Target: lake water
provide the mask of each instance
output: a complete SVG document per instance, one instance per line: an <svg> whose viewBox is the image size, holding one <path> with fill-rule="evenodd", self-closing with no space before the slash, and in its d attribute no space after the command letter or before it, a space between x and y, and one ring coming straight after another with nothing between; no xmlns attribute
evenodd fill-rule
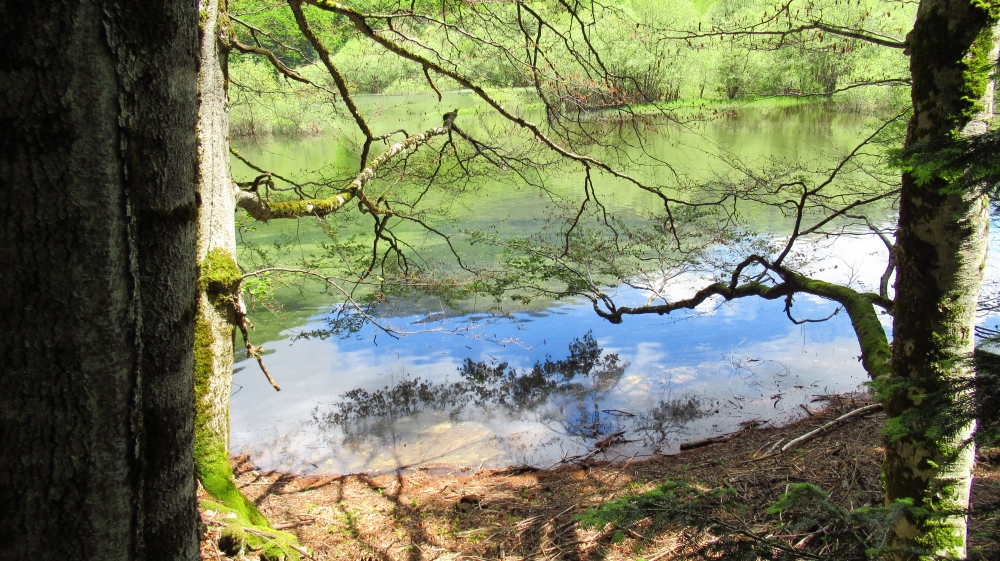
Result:
<svg viewBox="0 0 1000 561"><path fill-rule="evenodd" d="M858 360L859 349L848 317L843 312L822 323L795 325L786 319L782 302L752 298L731 302L712 301L689 313L627 317L622 325L613 325L599 318L587 301L552 302L499 317L488 313L457 314L430 299L387 306L379 321L411 334L395 339L370 326L346 339L294 339L294 333L325 327L325 312L331 304L303 296L285 330L273 327L265 344L267 366L283 389L275 393L252 360L237 363L231 414L233 453L249 453L260 467L295 473L372 473L414 468L473 469L525 464L544 467L577 457L620 460L676 451L681 442L728 433L755 419L778 424L802 416L817 396L857 390L868 378ZM739 122L723 121L701 124L696 136L729 146L746 145L750 153L824 157L840 152L865 131L863 117L829 114L809 108L766 113L742 111ZM817 243L813 271L826 280L875 286L884 267L885 247L872 236L858 235ZM272 170L290 173L349 158L334 137L243 146L242 150ZM490 204L474 205L469 212L469 224L529 224L537 193L507 189ZM301 224L272 224L251 234L262 239L292 230L304 247L316 246L321 240L305 221ZM664 160L690 158L691 142L675 142L681 133L667 131L650 144ZM837 307L817 298L799 296L793 309L799 318L827 318ZM369 99L398 120L435 113L434 108L414 111L411 100ZM673 280L666 290L672 297L685 297L704 285L704 279L688 276ZM620 287L618 301L642 303L649 296L631 288ZM618 199L622 208L643 205L642 198ZM469 108L473 101L459 95L445 101Z"/></svg>
<svg viewBox="0 0 1000 561"><path fill-rule="evenodd" d="M347 340L280 340L266 343L268 367L284 390L275 393L252 361L239 362L232 405L232 450L250 453L261 467L299 473L381 472L423 466L491 467L520 464L548 466L566 457L588 454L596 442L621 431L628 442L612 447L601 459L617 459L677 451L680 442L731 432L742 422L760 418L778 423L806 415L800 404L817 407L810 401L818 395L856 390L868 378L858 361L859 349L846 313L825 322L796 326L784 318L783 302L748 299L704 307L699 313L631 317L614 326L596 316L588 302L566 302L482 326L486 318L467 316L436 320L433 313L390 318L395 325L425 332L392 339L372 329ZM531 376L534 364L567 360L574 339L586 343L588 333L603 356L613 353L618 359L578 369L568 377L556 369L549 375ZM795 308L800 317L827 317L836 307L819 299L800 298ZM462 368L467 359L486 367L507 363L508 370L483 384L467 383L477 368ZM877 258L867 254L879 247L854 240L852 265L869 269L877 267ZM321 314L303 328L322 327ZM467 336L448 332L473 325Z"/></svg>

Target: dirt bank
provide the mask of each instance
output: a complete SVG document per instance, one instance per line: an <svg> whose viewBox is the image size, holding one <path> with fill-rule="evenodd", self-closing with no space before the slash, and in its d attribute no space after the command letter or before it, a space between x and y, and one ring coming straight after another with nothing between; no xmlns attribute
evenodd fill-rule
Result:
<svg viewBox="0 0 1000 561"><path fill-rule="evenodd" d="M610 532L582 530L572 516L622 494L648 490L664 480L686 481L705 488L732 487L748 507L744 518L758 534L771 534L773 519L762 511L794 482L811 482L830 492L837 503L849 508L881 503L879 467L883 457L879 433L885 419L881 410L850 419L786 452L755 459L845 413L867 404L858 398L834 399L827 409L785 427L750 427L723 442L675 455L622 464L592 462L545 471L526 467L478 471L470 469L446 473L414 472L400 475L298 476L259 472L245 457L236 461L239 484L276 526L294 532L315 559L378 561L525 559L664 561L674 558L694 542L711 538L680 528L659 532L649 541L633 531L615 544ZM970 545L977 550L969 559L1000 559L997 531L1000 514L1000 450L990 450L981 456L974 489ZM209 529L203 547L204 559L221 559L213 542L222 525L205 512L201 513ZM799 536L788 536L789 544L801 541Z"/></svg>

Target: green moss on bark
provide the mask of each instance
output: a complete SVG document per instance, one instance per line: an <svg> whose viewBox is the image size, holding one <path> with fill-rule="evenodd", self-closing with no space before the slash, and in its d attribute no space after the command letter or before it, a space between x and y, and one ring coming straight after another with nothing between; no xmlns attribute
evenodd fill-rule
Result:
<svg viewBox="0 0 1000 561"><path fill-rule="evenodd" d="M223 503L241 519L250 524L268 527L268 521L259 511L254 504L245 497L234 484L226 442L210 428L211 417L210 411L214 410L209 390L214 370L213 336L211 327L204 318L199 317L196 325L195 338L195 396L196 404L194 453L197 476L202 485L209 494Z"/></svg>
<svg viewBox="0 0 1000 561"><path fill-rule="evenodd" d="M247 544L247 535L245 529L241 526L237 524L232 524L223 528L217 543L220 550L229 557L235 557L243 551Z"/></svg>
<svg viewBox="0 0 1000 561"><path fill-rule="evenodd" d="M301 557L290 545L298 542L293 534L273 530L268 521L253 502L246 498L235 484L225 437L212 427L213 413L217 408L210 390L216 372L214 348L215 339L212 326L200 311L195 332L194 356L195 360L195 429L194 458L197 478L212 500L202 501L202 508L218 511L222 518L241 528L254 530L246 534L246 541L251 548L271 551L274 558L296 561ZM230 255L222 249L211 250L203 262L199 287L207 292L209 298L227 295L238 289L241 275Z"/></svg>
<svg viewBox="0 0 1000 561"><path fill-rule="evenodd" d="M270 202L266 203L270 214L270 218L295 218L313 215L318 216L324 216L337 211L354 197L353 193L345 191L324 199L314 199L294 201Z"/></svg>
<svg viewBox="0 0 1000 561"><path fill-rule="evenodd" d="M214 358L212 347L213 337L211 327L205 319L200 314L196 324L194 349L195 369L195 395L196 405L200 403L205 397L211 377Z"/></svg>
<svg viewBox="0 0 1000 561"><path fill-rule="evenodd" d="M956 2L947 6L943 3L932 3L922 10L909 37L909 49L911 57L912 95L917 116L916 129L911 131L911 141L920 141L938 135L959 132L967 121L977 116L983 110L982 98L988 86L990 69L989 59L993 46L992 27L996 21L997 3L971 0L966 8Z"/></svg>
<svg viewBox="0 0 1000 561"><path fill-rule="evenodd" d="M241 518L238 512L224 504L210 499L201 501L200 505L203 510L216 511L216 520L225 520L229 522L225 530L231 535L242 530L247 548L270 553L272 559L283 559L287 561L299 561L302 555L290 546L299 542L296 536L288 532L275 530L265 525L254 525Z"/></svg>
<svg viewBox="0 0 1000 561"><path fill-rule="evenodd" d="M242 279L242 275L235 261L229 252L221 248L215 248L210 250L200 265L198 286L199 290L207 292L211 295L228 294L233 293L238 287Z"/></svg>
<svg viewBox="0 0 1000 561"><path fill-rule="evenodd" d="M963 76L964 90L962 100L969 106L962 116L967 120L976 119L984 109L982 101L988 88L993 65L991 61L991 54L995 46L992 27L984 27L980 32L971 46L964 62Z"/></svg>
<svg viewBox="0 0 1000 561"><path fill-rule="evenodd" d="M862 363L872 380L880 380L890 375L891 350L885 330L875 310L873 302L877 296L873 294L860 293L848 287L813 279L800 275L791 275L792 279L801 287L802 291L833 300L843 305L850 318L861 349Z"/></svg>

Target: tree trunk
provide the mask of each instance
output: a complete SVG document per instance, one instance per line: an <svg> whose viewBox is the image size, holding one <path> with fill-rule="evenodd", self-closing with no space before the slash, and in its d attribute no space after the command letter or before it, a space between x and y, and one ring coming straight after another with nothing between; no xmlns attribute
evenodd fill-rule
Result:
<svg viewBox="0 0 1000 561"><path fill-rule="evenodd" d="M208 493L239 514L245 524L267 525L267 521L252 502L247 500L234 484L229 451L229 407L234 359L233 336L236 307L240 305L240 273L236 264L235 209L236 194L230 171L227 83L227 59L230 46L230 25L228 21L225 0L207 0L201 3L201 46L199 79L198 144L199 166L198 190L201 201L198 236L198 261L200 268L198 315L195 342L195 393L196 397L195 464L199 480Z"/></svg>
<svg viewBox="0 0 1000 561"><path fill-rule="evenodd" d="M163 0L129 4L91 0L66 0L44 3L0 0L0 40L6 47L0 63L0 258L3 265L0 305L5 331L0 350L6 362L0 373L0 503L0 559L152 559L198 559L197 517L192 469L193 400L193 340L195 311L196 145L197 10L191 1Z"/></svg>
<svg viewBox="0 0 1000 561"><path fill-rule="evenodd" d="M921 405L923 395L939 391L956 378L972 376L971 358L974 344L974 315L987 253L988 207L981 191L950 189L943 177L920 185L909 172L903 175L897 243L897 273L895 303L892 384L886 406L889 417L898 417ZM996 60L993 19L979 3L963 0L922 0L909 42L914 114L907 133L907 146L948 135L982 134L987 129L993 110L991 73ZM891 546L901 550L898 559L921 559L932 553L947 557L965 558L966 522L965 514L940 515L948 511L968 509L975 448L958 446L973 430L972 425L945 440L927 435L921 421L902 428L905 435L888 443L884 472L887 503L907 499L938 516L924 517L911 513L894 525Z"/></svg>

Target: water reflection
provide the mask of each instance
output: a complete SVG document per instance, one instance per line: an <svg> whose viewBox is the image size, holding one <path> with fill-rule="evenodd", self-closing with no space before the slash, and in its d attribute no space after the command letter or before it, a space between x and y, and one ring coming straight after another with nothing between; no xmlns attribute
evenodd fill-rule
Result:
<svg viewBox="0 0 1000 561"><path fill-rule="evenodd" d="M267 343L270 370L282 373L283 392L275 393L252 367L237 374L232 419L234 452L249 452L261 467L300 473L374 472L416 467L477 468L524 464L545 467L575 457L621 460L658 453L675 453L681 442L738 430L740 423L756 418L778 421L805 414L799 406L820 393L855 390L865 379L848 319L839 316L826 323L805 326L755 319L780 317L781 303L745 300L709 307L686 319L639 317L624 329L599 321L587 304L570 302L518 317L518 323L496 323L494 339L521 337L524 346L507 346L440 333L426 333L375 345L371 339L287 341ZM800 302L802 313L829 314L829 304L816 299ZM460 324L469 318L442 319Z"/></svg>
<svg viewBox="0 0 1000 561"><path fill-rule="evenodd" d="M355 453L396 442L397 425L425 413L446 414L451 424L467 421L534 421L546 426L556 435L573 438L585 447L616 433L640 432L654 437L645 439L646 446L653 447L682 427L685 421L700 418L701 412L697 399L691 398L682 405L662 401L654 410L639 415L621 410L601 410L600 403L618 384L628 365L614 353L605 354L589 331L583 338L571 341L566 359L554 360L550 357L528 369L518 369L505 362L467 360L458 368L459 380L454 382L433 382L417 378L399 380L395 385L370 392L360 387L343 394L340 401L327 411L316 410L314 418L324 432L342 434L340 444Z"/></svg>

